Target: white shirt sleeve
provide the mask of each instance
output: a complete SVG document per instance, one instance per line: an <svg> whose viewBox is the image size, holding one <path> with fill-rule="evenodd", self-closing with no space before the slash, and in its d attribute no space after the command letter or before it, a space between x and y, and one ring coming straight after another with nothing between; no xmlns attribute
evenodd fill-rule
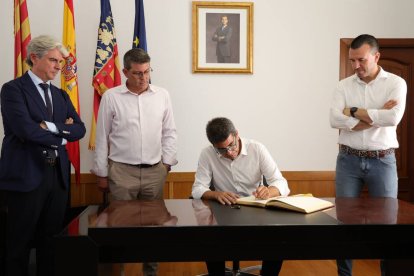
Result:
<svg viewBox="0 0 414 276"><path fill-rule="evenodd" d="M110 105L110 99L109 95L107 91L102 97L99 108L97 122L96 126L95 147L95 153L94 163L93 167L92 172L98 176L103 177L108 177L108 166L109 146L109 142L108 140L112 122L112 115Z"/></svg>
<svg viewBox="0 0 414 276"><path fill-rule="evenodd" d="M353 117L344 115L343 111L346 107L345 93L341 83L340 82L334 92L331 105L330 114L330 124L332 128L338 129L342 129L351 130L358 124L359 120Z"/></svg>
<svg viewBox="0 0 414 276"><path fill-rule="evenodd" d="M373 122L372 125L378 127L397 126L403 117L406 103L407 86L405 81L401 78L395 78L393 82L389 85L391 86L389 95L387 100L397 100L397 105L390 110L384 109L368 109L367 111L369 116Z"/></svg>
<svg viewBox="0 0 414 276"><path fill-rule="evenodd" d="M162 142L162 163L168 164L172 166L178 164L177 157L177 136L176 129L171 101L168 93L167 92L166 103L166 107L165 115L163 119L161 144Z"/></svg>
<svg viewBox="0 0 414 276"><path fill-rule="evenodd" d="M277 188L282 196L287 196L290 192L287 181L282 175L276 163L273 159L271 155L264 145L259 144L260 156L261 156L259 162L264 176L269 187L272 186Z"/></svg>
<svg viewBox="0 0 414 276"><path fill-rule="evenodd" d="M201 153L199 159L197 169L195 175L195 181L192 187L192 197L195 199L201 199L202 196L205 192L210 190L210 188L212 177L212 171L211 166L209 162L209 158L207 153L207 149L204 149Z"/></svg>

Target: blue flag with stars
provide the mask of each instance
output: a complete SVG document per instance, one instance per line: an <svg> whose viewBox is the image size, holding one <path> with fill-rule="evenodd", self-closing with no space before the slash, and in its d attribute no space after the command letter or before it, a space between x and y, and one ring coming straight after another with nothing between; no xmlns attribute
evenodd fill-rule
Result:
<svg viewBox="0 0 414 276"><path fill-rule="evenodd" d="M132 48L140 48L146 51L147 53L147 44L146 37L145 22L144 9L143 0L135 0L136 13L135 14L135 23L134 30L133 43Z"/></svg>

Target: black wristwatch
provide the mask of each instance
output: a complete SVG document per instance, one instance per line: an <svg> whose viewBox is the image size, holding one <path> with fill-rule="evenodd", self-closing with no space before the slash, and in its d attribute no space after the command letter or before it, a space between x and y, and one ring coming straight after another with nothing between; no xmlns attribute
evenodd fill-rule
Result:
<svg viewBox="0 0 414 276"><path fill-rule="evenodd" d="M357 112L358 108L356 107L351 107L350 110L350 115L355 118L355 112Z"/></svg>

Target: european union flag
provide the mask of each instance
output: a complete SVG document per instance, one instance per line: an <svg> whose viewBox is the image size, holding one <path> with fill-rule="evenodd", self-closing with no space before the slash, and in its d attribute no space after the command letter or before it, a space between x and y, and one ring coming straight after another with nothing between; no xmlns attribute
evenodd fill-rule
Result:
<svg viewBox="0 0 414 276"><path fill-rule="evenodd" d="M144 9L143 0L135 0L136 11L135 16L135 23L134 30L133 43L132 48L140 48L146 51L147 53L147 44L146 37L145 22Z"/></svg>

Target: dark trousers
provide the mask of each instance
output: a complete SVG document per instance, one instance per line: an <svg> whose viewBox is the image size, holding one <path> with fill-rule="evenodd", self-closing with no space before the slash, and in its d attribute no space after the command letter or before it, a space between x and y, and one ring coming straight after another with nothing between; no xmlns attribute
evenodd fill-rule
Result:
<svg viewBox="0 0 414 276"><path fill-rule="evenodd" d="M5 192L4 191L0 191L0 275L5 275L5 258L6 238L6 216L7 212Z"/></svg>
<svg viewBox="0 0 414 276"><path fill-rule="evenodd" d="M7 210L6 273L7 276L28 276L28 270L30 248L36 247L36 253L37 275L42 276L50 276L54 275L53 236L57 234L61 231L65 212L67 205L68 191L63 187L61 174L58 163L54 165L46 165L44 175L44 180L35 190L27 192L22 192L8 191L6 194Z"/></svg>
<svg viewBox="0 0 414 276"><path fill-rule="evenodd" d="M282 260L270 261L264 260L262 263L261 275L264 276L273 276L278 275L281 269L283 262ZM214 261L210 262L206 262L207 267L209 276L224 276L225 274L225 262L223 261Z"/></svg>
<svg viewBox="0 0 414 276"><path fill-rule="evenodd" d="M231 56L224 56L220 54L218 54L217 57L217 62L220 63L230 63L231 61Z"/></svg>

